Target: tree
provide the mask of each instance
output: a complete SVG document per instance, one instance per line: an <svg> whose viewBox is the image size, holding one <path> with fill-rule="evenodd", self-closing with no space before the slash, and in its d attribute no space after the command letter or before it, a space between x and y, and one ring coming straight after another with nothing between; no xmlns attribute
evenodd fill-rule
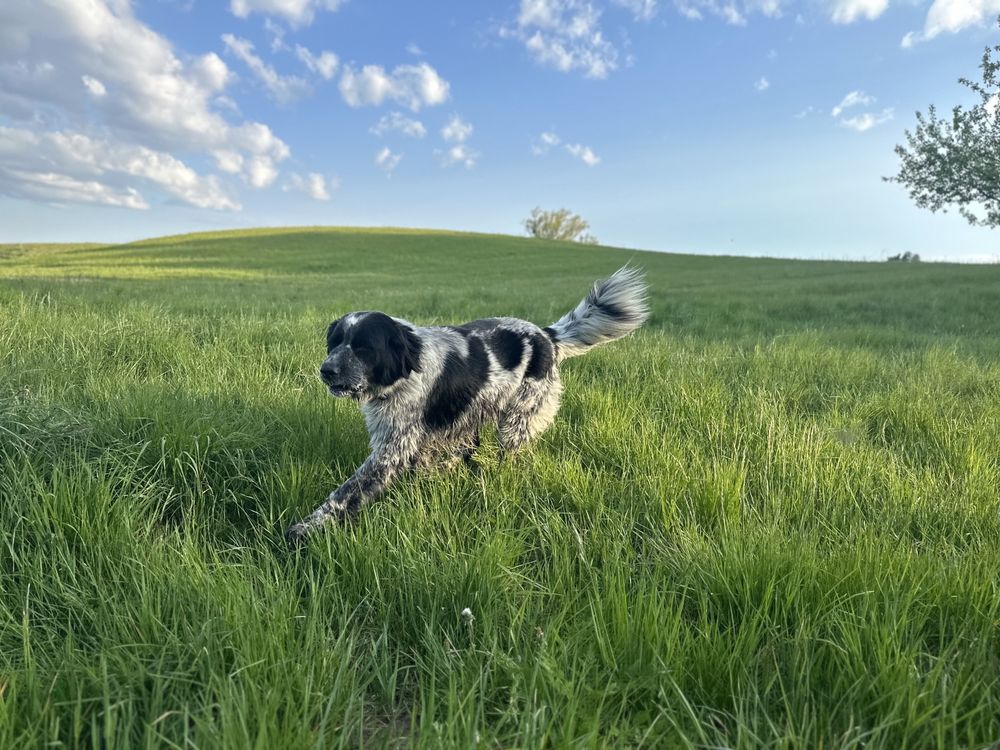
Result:
<svg viewBox="0 0 1000 750"><path fill-rule="evenodd" d="M907 146L897 145L895 150L901 161L898 174L884 179L904 185L917 205L935 212L948 210L948 206L957 206L959 212L973 225L992 227L1000 226L1000 120L998 110L1000 99L1000 45L985 49L980 65L981 82L963 78L959 82L977 95L979 103L967 109L956 105L949 118L939 118L932 104L926 114L916 112L917 126L913 132L906 131Z"/></svg>
<svg viewBox="0 0 1000 750"><path fill-rule="evenodd" d="M530 237L568 241L575 241L587 244L596 244L598 239L588 232L589 223L579 216L564 208L554 211L544 211L537 206L532 211L528 219L524 220L523 224Z"/></svg>
<svg viewBox="0 0 1000 750"><path fill-rule="evenodd" d="M888 257L886 261L893 262L920 262L920 255L906 250L906 252Z"/></svg>

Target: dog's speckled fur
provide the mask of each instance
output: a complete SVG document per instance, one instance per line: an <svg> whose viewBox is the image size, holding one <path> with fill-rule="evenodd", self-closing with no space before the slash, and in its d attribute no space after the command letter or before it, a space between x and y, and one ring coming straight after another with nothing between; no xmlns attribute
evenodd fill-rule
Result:
<svg viewBox="0 0 1000 750"><path fill-rule="evenodd" d="M357 471L305 520L290 527L285 535L293 545L324 525L357 512L364 503L382 493L397 476L411 469L470 458L478 444L481 426L496 423L502 450L511 453L550 425L558 409L561 391L558 365L561 360L578 355L595 346L624 336L641 326L648 316L645 284L637 270L626 267L594 285L587 297L547 329L517 318L488 318L457 326L420 327L378 312L353 312L332 323L327 334L328 355L320 370L320 377L334 396L348 396L360 402L370 437L371 453Z"/></svg>

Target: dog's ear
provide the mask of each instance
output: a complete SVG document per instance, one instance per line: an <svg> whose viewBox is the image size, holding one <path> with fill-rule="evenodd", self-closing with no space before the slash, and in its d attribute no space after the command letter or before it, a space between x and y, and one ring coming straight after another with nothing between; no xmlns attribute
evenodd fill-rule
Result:
<svg viewBox="0 0 1000 750"><path fill-rule="evenodd" d="M414 371L421 371L420 358L422 343L419 337L413 329L406 325L396 323L401 335L402 342L401 344L402 356L401 360L402 372L402 377L407 377Z"/></svg>
<svg viewBox="0 0 1000 750"><path fill-rule="evenodd" d="M420 369L421 340L411 327L384 316L384 320L381 320L384 345L377 350L376 357L372 365L373 379L379 385L388 386Z"/></svg>

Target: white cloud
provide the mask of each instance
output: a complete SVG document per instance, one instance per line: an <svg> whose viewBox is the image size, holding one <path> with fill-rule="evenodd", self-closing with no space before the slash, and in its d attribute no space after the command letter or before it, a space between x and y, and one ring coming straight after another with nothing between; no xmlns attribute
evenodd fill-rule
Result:
<svg viewBox="0 0 1000 750"><path fill-rule="evenodd" d="M217 168L221 171L232 174L238 174L243 170L244 162L244 157L239 152L225 149L221 149L213 152Z"/></svg>
<svg viewBox="0 0 1000 750"><path fill-rule="evenodd" d="M982 26L995 19L1000 12L1000 0L934 0L927 13L923 30L919 32L909 32L903 38L901 47L908 48L919 42L928 41L943 33L956 33L970 27Z"/></svg>
<svg viewBox="0 0 1000 750"><path fill-rule="evenodd" d="M757 13L770 18L776 18L781 17L783 13L782 0L715 0L674 0L675 7L681 15L691 20L703 20L706 15L713 16L720 18L730 25L742 26L747 24L749 15Z"/></svg>
<svg viewBox="0 0 1000 750"><path fill-rule="evenodd" d="M539 156L547 153L551 147L559 145L561 141L558 135L553 132L542 132L537 140L531 144L531 153L536 156Z"/></svg>
<svg viewBox="0 0 1000 750"><path fill-rule="evenodd" d="M370 105L377 106L388 100L394 101L417 112L421 107L441 104L449 98L450 86L430 64L424 62L414 65L399 65L389 74L379 65L366 65L356 72L351 66L345 66L339 85L342 97L349 106L356 107Z"/></svg>
<svg viewBox="0 0 1000 750"><path fill-rule="evenodd" d="M207 91L220 91L224 89L230 80L230 73L225 63L215 52L204 55L196 59L192 64L192 74Z"/></svg>
<svg viewBox="0 0 1000 750"><path fill-rule="evenodd" d="M467 169L471 169L475 166L480 154L463 143L458 143L443 151L434 151L441 166L446 167L452 166L458 164L464 165Z"/></svg>
<svg viewBox="0 0 1000 750"><path fill-rule="evenodd" d="M471 135L473 131L473 126L458 115L453 115L441 130L441 136L445 141L461 143L467 140Z"/></svg>
<svg viewBox="0 0 1000 750"><path fill-rule="evenodd" d="M337 188L337 180L333 177L328 181L326 177L319 173L309 173L303 176L293 172L281 190L286 192L293 191L305 193L315 200L322 201L330 201L329 189Z"/></svg>
<svg viewBox="0 0 1000 750"><path fill-rule="evenodd" d="M423 50L415 43L411 42L406 45L406 51L410 54L419 57L423 56L424 54Z"/></svg>
<svg viewBox="0 0 1000 750"><path fill-rule="evenodd" d="M570 154L583 162L590 167L596 166L601 160L593 151L589 146L585 146L581 144L566 144L565 148Z"/></svg>
<svg viewBox="0 0 1000 750"><path fill-rule="evenodd" d="M766 77L763 76L754 83L754 87L758 92L762 92L767 90L771 85L769 81Z"/></svg>
<svg viewBox="0 0 1000 750"><path fill-rule="evenodd" d="M265 125L256 122L230 123L218 110L231 77L225 63L214 53L181 59L168 41L135 18L129 0L51 0L43 4L31 0L0 1L0 107L11 130L29 131L40 139L35 147L50 161L25 161L6 148L0 156L0 191L24 197L49 195L55 201L73 200L71 185L80 184L79 200L135 207L151 203L137 191L153 189L195 206L236 209L239 203L225 195L216 177L200 175L170 152L212 156L218 151L230 151L240 156L243 177L256 159L275 165L288 156L288 147ZM69 140L83 149L79 155L59 145ZM230 158L225 162L231 169L238 160Z"/></svg>
<svg viewBox="0 0 1000 750"><path fill-rule="evenodd" d="M442 139L453 144L444 151L435 150L435 155L442 167L448 167L457 164L462 164L469 170L474 167L480 155L479 153L468 146L466 142L473 132L473 126L458 115L454 113L440 132Z"/></svg>
<svg viewBox="0 0 1000 750"><path fill-rule="evenodd" d="M272 37L271 44L271 52L277 52L287 50L289 46L283 41L287 30L269 17L264 19L264 27L266 31L270 33Z"/></svg>
<svg viewBox="0 0 1000 750"><path fill-rule="evenodd" d="M336 11L342 4L344 0L230 0L230 11L239 18L246 18L252 13L281 17L294 26L302 26L310 24L313 20L317 11L325 10L330 11Z"/></svg>
<svg viewBox="0 0 1000 750"><path fill-rule="evenodd" d="M632 12L636 20L641 21L649 21L656 15L657 11L658 0L612 0L613 4L626 8Z"/></svg>
<svg viewBox="0 0 1000 750"><path fill-rule="evenodd" d="M93 180L87 181L78 180L61 173L13 170L0 168L0 176L5 177L3 189L6 194L14 197L53 203L88 203L144 210L149 208L149 204L134 188L128 187L118 190L104 183Z"/></svg>
<svg viewBox="0 0 1000 750"><path fill-rule="evenodd" d="M244 62L258 80L262 82L270 94L280 103L287 103L309 92L309 86L305 80L296 76L283 76L254 53L254 45L249 41L227 33L222 35L222 39L228 50L235 56Z"/></svg>
<svg viewBox="0 0 1000 750"><path fill-rule="evenodd" d="M895 111L891 108L883 109L880 113L864 112L849 118L840 117L846 110L875 103L877 99L860 90L855 90L848 93L831 111L831 116L838 118L841 125L859 132L864 132L878 125L893 119Z"/></svg>
<svg viewBox="0 0 1000 750"><path fill-rule="evenodd" d="M333 52L327 51L323 51L319 55L315 55L308 49L300 45L295 45L296 54L306 67L312 72L320 76L325 80L330 80L334 75L339 63L338 57Z"/></svg>
<svg viewBox="0 0 1000 750"><path fill-rule="evenodd" d="M96 97L102 97L106 95L106 88L102 82L97 79L87 75L81 76L81 78L84 85L91 94Z"/></svg>
<svg viewBox="0 0 1000 750"><path fill-rule="evenodd" d="M386 174L391 176L391 174L398 165L402 159L402 154L393 153L387 145L381 149L375 156L375 162L376 166L383 170Z"/></svg>
<svg viewBox="0 0 1000 750"><path fill-rule="evenodd" d="M266 157L255 157L249 160L246 172L246 180L252 187L259 188L263 188L268 186L273 183L278 174L276 166L272 160Z"/></svg>
<svg viewBox="0 0 1000 750"><path fill-rule="evenodd" d="M807 117L816 111L812 105L810 105L805 108L794 115L794 119L803 119Z"/></svg>
<svg viewBox="0 0 1000 750"><path fill-rule="evenodd" d="M72 131L59 131L37 134L27 129L0 126L0 190L9 195L58 202L83 202L145 209L148 204L134 185L145 184L157 187L186 203L197 207L224 210L238 210L240 205L226 195L215 177L203 177L170 154L140 146L114 144Z"/></svg>
<svg viewBox="0 0 1000 750"><path fill-rule="evenodd" d="M860 90L850 91L841 102L832 109L831 114L834 117L839 117L841 113L850 108L861 105L868 105L873 103L877 100Z"/></svg>
<svg viewBox="0 0 1000 750"><path fill-rule="evenodd" d="M389 132L395 131L407 136L417 138L423 138L426 134L426 128L420 121L409 118L399 112L394 111L381 117L379 121L375 125L370 128L369 132L375 135L381 136Z"/></svg>
<svg viewBox="0 0 1000 750"><path fill-rule="evenodd" d="M838 24L850 24L861 18L873 20L882 15L888 7L890 0L833 0L830 10L831 19Z"/></svg>
<svg viewBox="0 0 1000 750"><path fill-rule="evenodd" d="M505 26L500 29L501 37L519 39L538 63L564 72L579 71L589 78L604 78L618 67L618 50L605 38L600 25L600 11L590 0L521 0L519 14L513 26Z"/></svg>
<svg viewBox="0 0 1000 750"><path fill-rule="evenodd" d="M842 125L858 132L864 132L876 126L894 119L894 109L888 108L879 113L863 113L850 118L842 118L840 121Z"/></svg>
<svg viewBox="0 0 1000 750"><path fill-rule="evenodd" d="M377 135L383 135L388 132L395 131L407 136L417 138L423 138L427 132L425 127L420 121L407 117L400 112L394 111L381 117L377 124L370 128L371 133Z"/></svg>

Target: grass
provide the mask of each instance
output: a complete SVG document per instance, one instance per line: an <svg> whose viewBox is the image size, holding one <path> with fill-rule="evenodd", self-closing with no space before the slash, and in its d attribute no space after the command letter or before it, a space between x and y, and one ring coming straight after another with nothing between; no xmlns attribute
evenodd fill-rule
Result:
<svg viewBox="0 0 1000 750"><path fill-rule="evenodd" d="M992 748L1000 732L1000 408L1000 267L806 262L651 254L493 236L399 230L303 229L192 235L121 246L6 246L0 250L0 747L576 747ZM577 301L591 282L629 260L648 270L654 317L639 335L566 363L564 406L553 428L514 461L498 461L495 440L486 439L478 468L402 481L351 528L327 533L298 555L285 551L281 529L310 510L365 457L367 440L357 407L326 397L315 379L326 322L346 310L378 308L428 324L506 313L548 324Z"/></svg>

